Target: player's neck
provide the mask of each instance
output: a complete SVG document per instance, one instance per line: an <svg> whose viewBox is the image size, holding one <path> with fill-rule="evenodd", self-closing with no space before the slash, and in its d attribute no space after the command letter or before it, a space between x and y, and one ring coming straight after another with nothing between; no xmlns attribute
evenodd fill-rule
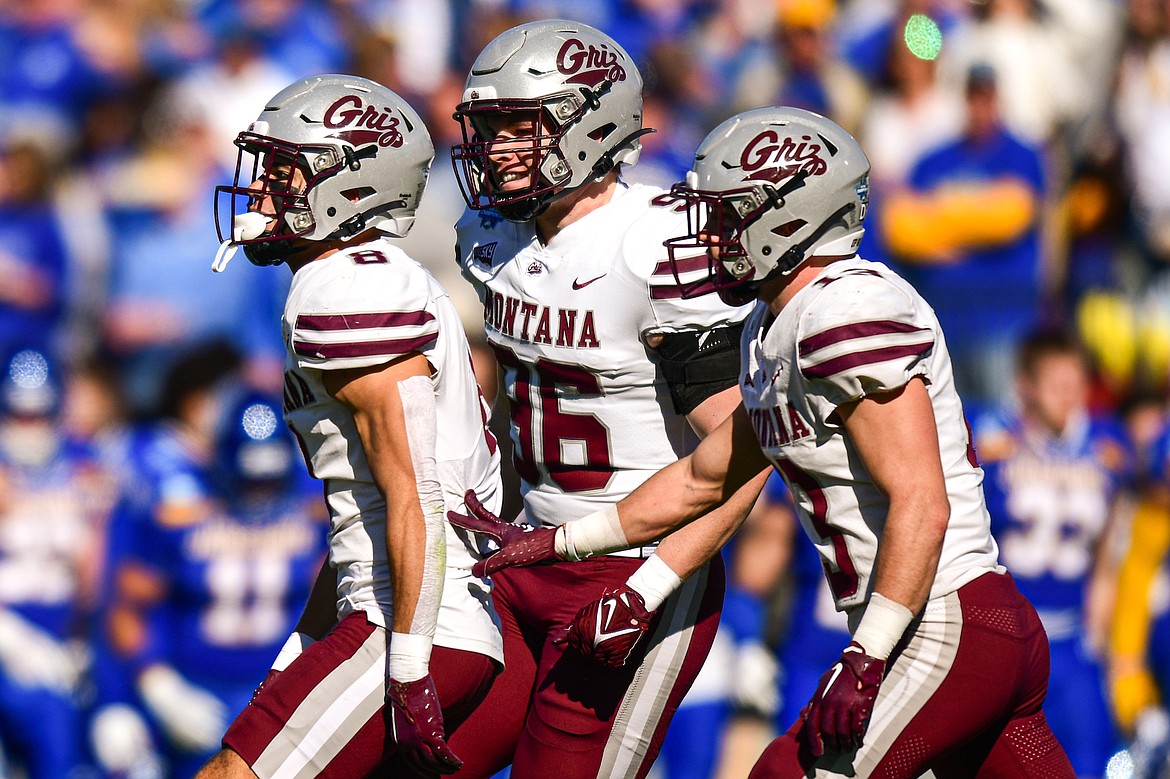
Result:
<svg viewBox="0 0 1170 779"><path fill-rule="evenodd" d="M790 274L776 278L764 285L761 289L759 297L768 303L770 309L774 315L778 315L797 293L803 289L819 275L825 266L839 258L817 257L812 257Z"/></svg>
<svg viewBox="0 0 1170 779"><path fill-rule="evenodd" d="M332 240L334 241L305 242L305 248L285 258L285 262L293 274L312 262L326 258L340 251L348 246L358 245L374 239L378 232L373 229L369 229L348 241Z"/></svg>
<svg viewBox="0 0 1170 779"><path fill-rule="evenodd" d="M616 170L602 178L585 185L552 201L544 212L536 217L536 231L542 243L547 244L562 230L611 201L618 186L618 178Z"/></svg>

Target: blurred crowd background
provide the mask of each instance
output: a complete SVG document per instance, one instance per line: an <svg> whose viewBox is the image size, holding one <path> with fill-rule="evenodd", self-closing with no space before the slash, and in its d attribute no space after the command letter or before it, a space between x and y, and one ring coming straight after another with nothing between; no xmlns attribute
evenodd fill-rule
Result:
<svg viewBox="0 0 1170 779"><path fill-rule="evenodd" d="M320 496L271 427L279 417L283 355L279 319L290 274L238 261L221 275L209 270L218 245L212 210L213 186L233 180L235 136L286 83L318 72L346 72L373 78L408 98L425 117L438 151L417 223L404 244L459 301L472 339L482 335L482 311L453 261L454 224L463 207L447 155L460 130L451 117L470 65L483 46L504 29L533 18L564 17L591 23L617 39L638 62L645 81L645 152L625 178L667 186L681 178L705 132L733 113L764 104L794 104L829 116L857 136L872 162L870 214L862 256L893 265L919 288L940 316L987 477L1005 562L1019 579L1038 581L1034 601L1060 590L1046 622L1053 645L1051 719L1086 720L1064 737L1081 776L1154 777L1166 758L1169 651L1170 446L1165 435L1170 364L1170 0L0 0L0 354L6 355L0 384L0 777L190 777L260 679L294 623L323 550ZM734 574L721 641L676 722L656 771L663 777L742 777L770 735L789 724L845 641L816 591L821 569L798 532L783 486L776 482L726 554ZM482 350L484 393L494 395L491 366ZM828 635L822 656L808 630Z"/></svg>

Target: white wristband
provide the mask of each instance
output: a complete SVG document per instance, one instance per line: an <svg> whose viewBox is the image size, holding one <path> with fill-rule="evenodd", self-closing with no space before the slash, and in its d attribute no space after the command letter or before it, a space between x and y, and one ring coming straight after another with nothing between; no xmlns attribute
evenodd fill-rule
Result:
<svg viewBox="0 0 1170 779"><path fill-rule="evenodd" d="M564 560L577 561L591 557L629 548L629 543L622 528L616 505L611 504L600 510L560 526L556 532L554 541L556 554Z"/></svg>
<svg viewBox="0 0 1170 779"><path fill-rule="evenodd" d="M885 660L906 631L914 617L913 613L906 607L874 591L870 598L865 612L852 639L862 646L869 655L881 660Z"/></svg>
<svg viewBox="0 0 1170 779"><path fill-rule="evenodd" d="M304 633L294 632L287 640L272 663L271 670L282 672L311 644L315 643L315 639Z"/></svg>
<svg viewBox="0 0 1170 779"><path fill-rule="evenodd" d="M415 681L424 677L429 673L429 662L434 638L426 635L392 632L387 657L387 677L403 682Z"/></svg>
<svg viewBox="0 0 1170 779"><path fill-rule="evenodd" d="M660 607L667 597L676 590L683 581L655 552L629 577L626 584L643 598L648 611L654 611Z"/></svg>

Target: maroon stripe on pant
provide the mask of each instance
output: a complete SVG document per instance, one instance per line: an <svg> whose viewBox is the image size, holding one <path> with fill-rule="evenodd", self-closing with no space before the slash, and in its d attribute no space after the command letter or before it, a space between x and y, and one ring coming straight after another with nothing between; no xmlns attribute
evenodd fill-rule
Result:
<svg viewBox="0 0 1170 779"><path fill-rule="evenodd" d="M595 779L614 723L647 647L641 646L624 669L599 668L564 645L552 644L553 637L587 604L623 582L644 562L638 558L609 556L573 563L503 570L494 576L493 600L504 631L506 667L484 702L452 740L452 748L468 762L457 775L461 779L484 779L512 761L512 779ZM645 775L661 747L670 718L691 685L714 640L722 604L724 574L721 559L712 564L696 616L697 623L681 661L678 679L665 691L661 718L650 737L651 743L641 765L635 766L638 776Z"/></svg>
<svg viewBox="0 0 1170 779"><path fill-rule="evenodd" d="M375 629L362 612L347 616L323 639L312 644L284 671L268 682L229 727L223 739L223 744L239 754L251 766L280 732L292 714L306 697L335 669L354 654Z"/></svg>
<svg viewBox="0 0 1170 779"><path fill-rule="evenodd" d="M662 718L653 735L650 748L637 774L637 779L645 779L663 745L670 722L705 662L715 639L721 617L726 587L724 564L721 556L717 554L710 564L708 584L699 608L694 630L677 683L670 692Z"/></svg>
<svg viewBox="0 0 1170 779"><path fill-rule="evenodd" d="M241 755L251 767L279 733L287 720L318 684L343 662L351 657L376 629L360 612L344 618L326 638L313 644L285 671L269 682L229 728L222 743ZM445 731L451 736L485 697L500 667L490 657L477 653L436 646L432 650L430 667L444 716ZM388 730L383 710L378 710L318 776L328 778L375 776L413 777L419 776L393 758L394 744L387 737Z"/></svg>
<svg viewBox="0 0 1170 779"><path fill-rule="evenodd" d="M939 779L966 777L1021 777L1027 779L1074 779L1075 773L1045 722L1041 709L1047 688L1049 666L1048 641L1033 607L1019 592L1010 576L988 573L958 590L962 613L962 631L959 646L944 680L898 735L867 779L911 779L931 768ZM783 735L772 742L754 766L749 779L804 779L815 763L805 744L800 719Z"/></svg>

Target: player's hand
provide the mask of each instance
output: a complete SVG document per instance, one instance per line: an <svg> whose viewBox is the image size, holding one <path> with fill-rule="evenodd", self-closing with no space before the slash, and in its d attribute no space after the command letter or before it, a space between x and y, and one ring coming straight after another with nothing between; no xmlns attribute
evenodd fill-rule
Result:
<svg viewBox="0 0 1170 779"><path fill-rule="evenodd" d="M66 643L59 641L49 633L13 611L0 610L0 664L13 681L20 686L47 689L62 694L68 694L73 691L83 670L84 664L83 658Z"/></svg>
<svg viewBox="0 0 1170 779"><path fill-rule="evenodd" d="M156 719L170 741L181 750L189 752L210 752L218 748L228 723L228 712L224 703L211 693L191 683L171 667L159 663L144 670L138 679L138 690L149 711Z"/></svg>
<svg viewBox="0 0 1170 779"><path fill-rule="evenodd" d="M1110 685L1115 713L1119 725L1126 734L1134 732L1135 725L1140 714L1149 707L1157 705L1159 698L1158 686L1151 672L1139 663L1119 663L1117 668L1111 669Z"/></svg>
<svg viewBox="0 0 1170 779"><path fill-rule="evenodd" d="M387 688L387 700L391 708L391 726L393 739L398 744L401 756L415 770L424 774L449 774L455 772L462 764L462 760L455 755L445 741L443 719L432 677L428 675L411 682L402 682L390 678Z"/></svg>
<svg viewBox="0 0 1170 779"><path fill-rule="evenodd" d="M749 640L742 643L735 651L735 672L731 692L732 703L737 712L752 714L766 720L772 720L780 709L780 699L778 683L779 666L775 653L759 640Z"/></svg>
<svg viewBox="0 0 1170 779"><path fill-rule="evenodd" d="M871 657L857 641L852 641L843 652L839 660L821 677L816 691L807 709L805 728L806 739L813 755L819 757L827 751L848 752L861 746L886 667L886 661Z"/></svg>
<svg viewBox="0 0 1170 779"><path fill-rule="evenodd" d="M496 541L500 550L475 563L472 570L475 575L480 577L489 576L502 568L545 564L560 561L555 550L555 539L556 529L506 523L484 507L470 489L465 496L465 503L471 516L451 511L447 515L450 522L458 527L486 535Z"/></svg>
<svg viewBox="0 0 1170 779"><path fill-rule="evenodd" d="M580 654L602 666L617 669L625 665L641 637L649 630L653 615L646 607L642 596L627 585L623 584L617 588L606 591L601 597L582 608L565 629L553 641L558 644L566 643Z"/></svg>
<svg viewBox="0 0 1170 779"><path fill-rule="evenodd" d="M89 728L89 738L101 776L120 777L163 777L163 760L157 753L148 725L136 708L124 703L113 703L101 706L93 713Z"/></svg>

